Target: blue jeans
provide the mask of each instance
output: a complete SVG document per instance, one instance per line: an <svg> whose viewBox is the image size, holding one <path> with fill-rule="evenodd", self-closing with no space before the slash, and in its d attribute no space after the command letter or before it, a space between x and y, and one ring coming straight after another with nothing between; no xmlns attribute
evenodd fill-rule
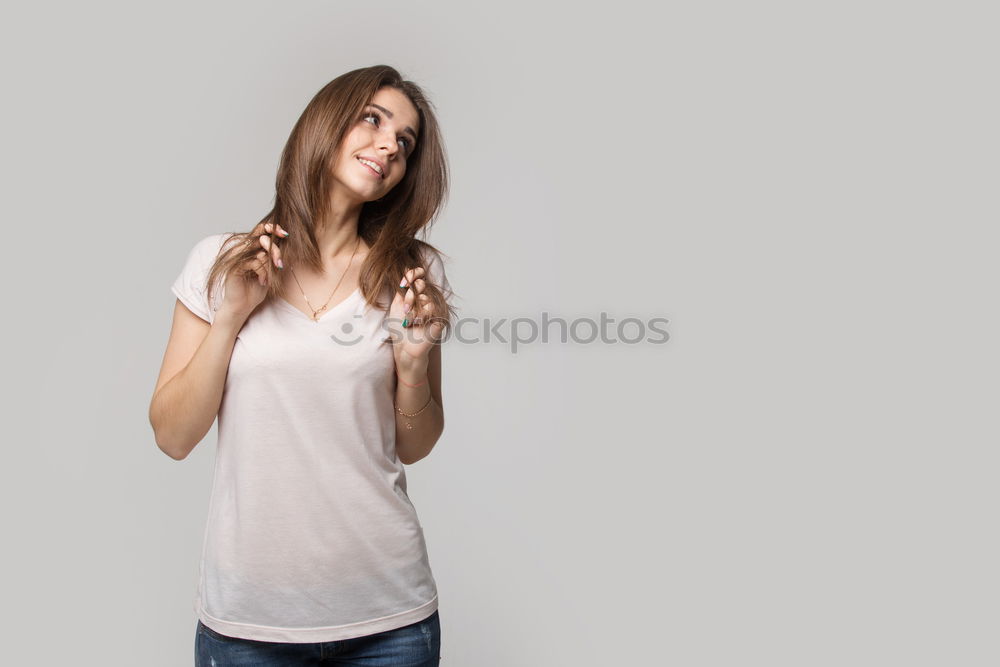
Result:
<svg viewBox="0 0 1000 667"><path fill-rule="evenodd" d="M438 610L425 619L403 627L370 635L349 639L315 643L292 643L257 641L223 635L207 627L198 619L195 646L195 667L287 667L311 665L333 665L367 667L438 667L440 660L440 626Z"/></svg>

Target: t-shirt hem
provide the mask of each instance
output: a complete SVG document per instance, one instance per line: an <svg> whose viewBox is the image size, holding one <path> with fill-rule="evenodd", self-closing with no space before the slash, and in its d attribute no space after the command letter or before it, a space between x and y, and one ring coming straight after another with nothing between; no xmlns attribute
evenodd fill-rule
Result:
<svg viewBox="0 0 1000 667"><path fill-rule="evenodd" d="M343 625L311 628L287 628L228 622L209 615L202 609L197 609L198 616L202 623L218 633L232 637L260 641L291 643L317 643L342 640L365 636L399 628L425 619L433 614L438 608L438 597L436 593L431 600L411 610L362 622Z"/></svg>

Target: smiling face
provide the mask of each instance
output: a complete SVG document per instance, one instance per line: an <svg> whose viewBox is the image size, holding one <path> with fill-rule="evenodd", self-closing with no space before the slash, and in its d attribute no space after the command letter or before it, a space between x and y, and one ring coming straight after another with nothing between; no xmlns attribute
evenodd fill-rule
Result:
<svg viewBox="0 0 1000 667"><path fill-rule="evenodd" d="M419 129L419 116L417 110L406 95L394 88L385 87L379 90L343 139L333 169L332 198L343 204L360 204L381 198L400 182L405 175L408 158L415 148Z"/></svg>

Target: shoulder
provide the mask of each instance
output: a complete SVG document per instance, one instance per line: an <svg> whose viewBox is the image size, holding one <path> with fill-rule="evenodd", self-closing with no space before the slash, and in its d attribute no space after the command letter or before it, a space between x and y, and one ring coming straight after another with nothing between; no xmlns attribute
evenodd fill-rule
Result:
<svg viewBox="0 0 1000 667"><path fill-rule="evenodd" d="M227 240L237 238L235 233L226 232L207 235L198 240L189 250L186 265L188 271L205 274L225 248L231 247L232 243L226 244Z"/></svg>
<svg viewBox="0 0 1000 667"><path fill-rule="evenodd" d="M420 250L420 254L422 258L422 264L428 277L436 285L444 292L446 299L450 301L453 295L451 284L447 275L446 266L446 255L425 242L421 241Z"/></svg>
<svg viewBox="0 0 1000 667"><path fill-rule="evenodd" d="M210 271L226 240L235 236L231 233L217 233L202 237L190 249L183 267L173 284L172 289L177 298L194 313L206 321L212 322L212 314L221 302L221 293L217 290L213 290L213 304L208 304L207 284ZM221 276L216 282L217 287L222 281Z"/></svg>
<svg viewBox="0 0 1000 667"><path fill-rule="evenodd" d="M192 252L204 257L208 257L214 260L219 254L224 246L230 246L233 244L226 244L227 240L236 238L236 234L231 232L218 233L211 234L200 239L193 247Z"/></svg>
<svg viewBox="0 0 1000 667"><path fill-rule="evenodd" d="M423 265L429 272L433 271L435 272L439 270L443 271L445 267L446 255L429 244L421 240L419 250Z"/></svg>

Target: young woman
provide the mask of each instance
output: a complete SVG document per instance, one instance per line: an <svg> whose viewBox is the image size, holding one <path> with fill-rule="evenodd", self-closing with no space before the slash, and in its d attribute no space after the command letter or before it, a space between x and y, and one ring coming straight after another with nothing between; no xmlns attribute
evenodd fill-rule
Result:
<svg viewBox="0 0 1000 667"><path fill-rule="evenodd" d="M212 234L196 243L172 289L177 298L170 336L149 412L158 447L173 459L183 460L218 420L218 447L196 599L196 665L297 665L302 664L439 665L440 632L437 592L420 523L407 494L404 467L428 455L444 429L440 342L453 321L452 293L439 251L415 236L431 224L448 191L448 169L435 115L420 88L386 65L350 71L327 84L309 103L287 141L278 170L274 208L248 233Z"/></svg>

